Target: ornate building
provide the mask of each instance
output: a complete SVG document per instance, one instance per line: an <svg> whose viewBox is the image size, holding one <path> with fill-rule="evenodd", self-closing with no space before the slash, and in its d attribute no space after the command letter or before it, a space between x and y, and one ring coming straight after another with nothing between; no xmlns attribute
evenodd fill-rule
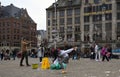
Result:
<svg viewBox="0 0 120 77"><path fill-rule="evenodd" d="M21 46L21 39L24 37L28 39L26 40L32 41L31 46L32 47L36 47L37 45L36 30L36 24L31 18L28 14L26 9L16 7L12 4L7 6L1 6L1 3L0 5L0 48L3 49L3 48L8 49L20 48Z"/></svg>
<svg viewBox="0 0 120 77"><path fill-rule="evenodd" d="M70 43L70 42L74 42L75 43L71 43L76 45L81 43L82 44L86 44L90 43L97 42L104 44L104 43L108 43L112 44L113 47L120 46L118 42L119 42L120 38L120 1L118 0L58 0L49 7L46 9L47 15L47 34L48 38L53 38L53 32L51 31L55 30L57 31L57 35L60 37L62 37L63 41Z"/></svg>
<svg viewBox="0 0 120 77"><path fill-rule="evenodd" d="M52 39L54 39L56 37L55 34L55 32L57 36L61 38L62 38L64 44L65 43L66 43L70 45L71 44L72 46L73 42L75 44L80 43L81 39L80 40L81 34L81 29L80 31L81 21L80 23L81 17L81 13L80 15L81 7L81 0L58 0L57 2L52 4L49 8L46 9L47 13L47 33L49 40Z"/></svg>

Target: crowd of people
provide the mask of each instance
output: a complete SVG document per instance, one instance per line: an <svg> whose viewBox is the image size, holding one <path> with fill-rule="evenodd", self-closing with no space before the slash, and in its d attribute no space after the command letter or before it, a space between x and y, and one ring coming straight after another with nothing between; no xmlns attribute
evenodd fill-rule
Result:
<svg viewBox="0 0 120 77"><path fill-rule="evenodd" d="M95 61L104 61L106 59L108 62L112 57L112 47L109 45L105 44L104 46L100 46L100 45L96 43L97 44L92 45L90 48L91 54L90 58L93 59L95 59Z"/></svg>
<svg viewBox="0 0 120 77"><path fill-rule="evenodd" d="M29 63L28 58L29 56L35 58L39 58L39 62L42 63L42 60L45 56L46 57L52 58L52 63L55 64L56 64L56 62L60 64L62 71L62 73L65 73L66 72L64 66L64 64L68 64L69 63L69 59L72 58L72 60L79 60L81 56L81 50L82 52L81 48L76 46L67 48L66 47L62 48L57 48L59 47L55 48L54 47L52 48L47 48L47 49L43 46L41 46L37 47L37 49L31 52L28 52L27 47L29 43L30 45L30 42L25 39L24 38L21 42L21 50L20 55L21 53L20 59L21 57L20 62L20 66L24 66L23 61L25 57L26 66L32 66ZM105 59L109 62L112 57L112 50L111 46L106 44L107 45L101 46L97 43L93 44L92 44L89 49L90 53L89 56L91 60L100 61L105 61ZM1 58L1 60L10 60L12 56L13 60L15 60L16 56L18 56L18 53L20 53L15 51L9 52L11 51L7 49L5 52L5 50L1 50L0 56Z"/></svg>
<svg viewBox="0 0 120 77"><path fill-rule="evenodd" d="M15 60L16 54L17 52L14 50L10 52L11 51L7 49L6 51L6 49L2 49L0 52L0 55L1 61L4 60L10 60L12 58L14 60Z"/></svg>
<svg viewBox="0 0 120 77"><path fill-rule="evenodd" d="M97 43L96 44L92 44L89 49L89 53L90 51L89 55L90 59L97 61L104 61L105 58L108 62L112 57L112 49L110 45L106 45L102 46ZM27 54L26 52L27 55L33 58L37 58L38 57L40 62L42 62L42 58L45 56L51 57L53 58L53 62L57 57L58 55L58 51L62 49L62 50L66 50L72 47L65 48L67 49L63 48L53 48L55 47L51 48L46 48L48 49L44 48L46 47L40 46L38 47L37 48L37 49L33 51L33 50L28 52ZM0 52L0 56L1 60L8 60L13 59L14 61L17 56L19 59L19 51L13 50L11 51L7 49L2 49ZM82 51L80 47L78 47L76 51L69 53L70 57L74 60L77 60L81 58L79 57L84 57L80 55L82 55ZM21 58L21 55L20 56Z"/></svg>

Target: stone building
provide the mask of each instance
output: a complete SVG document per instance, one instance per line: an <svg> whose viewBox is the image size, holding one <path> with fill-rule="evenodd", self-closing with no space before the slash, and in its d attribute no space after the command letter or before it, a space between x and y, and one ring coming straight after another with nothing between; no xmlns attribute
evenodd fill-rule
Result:
<svg viewBox="0 0 120 77"><path fill-rule="evenodd" d="M37 46L36 30L36 24L28 14L26 9L20 8L17 7L12 4L11 4L7 6L2 6L0 3L0 49L10 49L10 50L15 48L19 48L20 50L21 44L21 40L23 37L27 38L28 41L32 41L31 46L32 48L33 46L33 48Z"/></svg>
<svg viewBox="0 0 120 77"><path fill-rule="evenodd" d="M95 42L101 43L102 44L106 43L110 44L114 47L120 47L119 41L120 39L120 1L118 0L58 0L49 7L46 9L47 15L47 37L49 38L53 38L53 32L51 31L55 30L57 31L56 34L63 39L63 42L71 43L75 45L82 44L89 44Z"/></svg>
<svg viewBox="0 0 120 77"><path fill-rule="evenodd" d="M46 41L46 31L44 30L37 30L37 47L42 46L42 45L44 42L45 39Z"/></svg>

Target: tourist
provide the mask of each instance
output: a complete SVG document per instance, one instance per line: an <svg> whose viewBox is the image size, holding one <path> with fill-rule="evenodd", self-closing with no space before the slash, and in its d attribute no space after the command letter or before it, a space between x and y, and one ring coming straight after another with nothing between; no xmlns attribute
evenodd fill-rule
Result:
<svg viewBox="0 0 120 77"><path fill-rule="evenodd" d="M43 47L39 47L38 50L38 57L41 64L42 61L43 56L44 58L44 48Z"/></svg>
<svg viewBox="0 0 120 77"><path fill-rule="evenodd" d="M102 56L102 60L103 62L105 58L108 62L109 60L109 59L107 55L106 56L107 52L107 45L106 45L102 48L101 53L103 57Z"/></svg>
<svg viewBox="0 0 120 77"><path fill-rule="evenodd" d="M93 45L92 44L90 48L91 56L90 54L90 59L95 59L95 48L94 50L95 46Z"/></svg>
<svg viewBox="0 0 120 77"><path fill-rule="evenodd" d="M5 51L2 49L0 54L1 56L1 62L3 60Z"/></svg>
<svg viewBox="0 0 120 77"><path fill-rule="evenodd" d="M26 60L26 65L29 66L30 66L28 62L28 56L27 45L31 43L29 42L27 42L27 41L24 37L21 43L21 47L22 45L21 50L21 54L22 54L20 62L20 66L24 66L23 63L24 57Z"/></svg>
<svg viewBox="0 0 120 77"><path fill-rule="evenodd" d="M100 48L96 42L95 49L95 59L96 61L100 61L100 57L101 53L100 52Z"/></svg>

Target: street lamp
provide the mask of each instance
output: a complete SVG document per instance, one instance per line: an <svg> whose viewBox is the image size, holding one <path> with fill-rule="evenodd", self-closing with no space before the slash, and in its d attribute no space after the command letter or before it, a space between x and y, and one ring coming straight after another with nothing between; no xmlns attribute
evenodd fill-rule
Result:
<svg viewBox="0 0 120 77"><path fill-rule="evenodd" d="M56 30L52 30L52 36L53 40L52 38L54 45L55 50L56 48L56 43L57 31Z"/></svg>
<svg viewBox="0 0 120 77"><path fill-rule="evenodd" d="M104 2L102 5L102 18L103 26L105 26L105 16L106 4ZM106 31L105 30L103 31L104 39L106 42Z"/></svg>
<svg viewBox="0 0 120 77"><path fill-rule="evenodd" d="M58 5L56 0L55 1L54 5L55 17L55 26L57 26L57 5Z"/></svg>
<svg viewBox="0 0 120 77"><path fill-rule="evenodd" d="M59 37L58 31L54 30L52 32L52 36L54 43L54 48L56 48L57 37L58 39ZM57 27L57 5L58 5L56 0L55 1L54 5L55 17L55 26ZM56 29L57 29L58 28L56 28Z"/></svg>

